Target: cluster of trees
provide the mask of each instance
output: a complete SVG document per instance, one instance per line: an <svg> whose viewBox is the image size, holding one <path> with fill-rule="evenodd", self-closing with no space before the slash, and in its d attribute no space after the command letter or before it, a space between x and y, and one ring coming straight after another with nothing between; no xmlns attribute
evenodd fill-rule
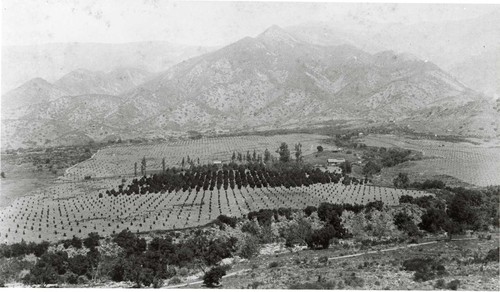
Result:
<svg viewBox="0 0 500 292"><path fill-rule="evenodd" d="M97 248L99 245L99 235L96 233L91 233L88 237L83 240L83 245L89 249L86 255L79 254L69 258L67 251L47 252L48 243L44 244L45 249L42 254L34 254L39 256L35 264L30 270L28 274L23 278L23 282L30 285L37 284L53 284L62 282L66 282L72 284L83 283L96 276L97 267L101 256ZM71 245L82 248L82 240L75 237L71 241Z"/></svg>
<svg viewBox="0 0 500 292"><path fill-rule="evenodd" d="M197 230L197 234L183 242L178 243L174 243L172 238L168 236L164 237L156 237L148 244L141 238L127 230L123 230L114 239L115 243L124 249L124 255L117 259L111 270L111 279L114 281L132 281L139 287L143 285L149 287L152 283L156 288L163 279L167 279L176 275L176 270L172 266L182 267L190 265L209 266L214 266L224 258L231 257L236 250L237 239L233 237L209 239L207 235L201 230Z"/></svg>
<svg viewBox="0 0 500 292"><path fill-rule="evenodd" d="M27 243L23 240L19 243L15 243L10 245L4 244L0 244L0 257L8 258L22 256L30 254L34 254L35 256L39 257L46 252L49 246L49 242L45 241L37 244L33 242Z"/></svg>
<svg viewBox="0 0 500 292"><path fill-rule="evenodd" d="M252 163L267 163L272 160L272 157L270 152L267 148L264 153L264 157L263 158L261 154L257 154L256 150L255 149L251 155L250 152L251 151L247 151L246 155L241 154L243 153L237 152L239 153L233 152L233 153L231 157L231 162L235 163L236 162L244 163L242 162Z"/></svg>
<svg viewBox="0 0 500 292"><path fill-rule="evenodd" d="M33 149L30 151L8 152L15 154L6 158L15 160L15 164L28 163L32 164L34 168L33 171L48 171L56 174L58 170L63 169L88 159L99 149L95 146L63 146L59 147L51 147L43 149Z"/></svg>
<svg viewBox="0 0 500 292"><path fill-rule="evenodd" d="M375 162L370 160L363 166L362 173L366 176L371 176L380 172L382 168L380 165Z"/></svg>
<svg viewBox="0 0 500 292"><path fill-rule="evenodd" d="M418 155L414 155L414 153L410 150L394 148L387 149L383 147L368 147L368 150L364 152L364 158L369 160L364 166L362 171L364 175L370 176L379 173L382 169L382 167L391 167L407 161L412 160L420 159Z"/></svg>
<svg viewBox="0 0 500 292"><path fill-rule="evenodd" d="M283 186L287 188L302 186L307 186L318 183L338 183L341 179L343 175L328 172L324 172L319 169L314 169L303 166L290 167L279 169L274 169L267 167L263 164L259 163L244 165L237 165L233 163L223 166L223 170L219 170L214 166L196 166L193 168L185 171L181 171L175 168L169 169L162 173L145 176L139 179L135 179L127 186L121 184L118 189L107 190L105 194L116 196L120 194L143 194L150 193L194 190L199 191L203 189L212 191L221 189L249 187L254 188L277 187ZM350 178L346 181L351 182Z"/></svg>
<svg viewBox="0 0 500 292"><path fill-rule="evenodd" d="M426 210L422 217L422 222L417 226L421 229L433 233L446 231L450 237L454 234L459 234L465 230L487 230L489 225L498 226L498 209L500 193L500 188L492 188L484 190L473 190L462 188L447 188L450 193L443 199L430 196L415 198L408 196L402 196L399 203L408 203L415 204ZM406 218L398 217L399 225L403 226Z"/></svg>
<svg viewBox="0 0 500 292"><path fill-rule="evenodd" d="M84 255L80 254L70 257L66 251L47 252L48 243L43 243L43 252L36 252L38 259L27 275L23 278L23 282L29 285L42 284L42 285L59 283L80 284L86 283L90 279L103 276L114 281L132 281L137 287L148 286L160 287L163 281L176 275L177 271L174 267L204 267L217 265L224 258L231 257L237 250L237 239L233 237L226 238L222 237L209 239L208 234L198 229L194 235L182 242L175 243L173 239L168 236L154 238L148 243L126 229L113 237L113 242L121 247L122 252L114 256L102 255L97 248L99 244L99 237L96 233L83 240L77 239L71 239L71 245L82 249L82 244L90 250ZM11 245L9 249L18 248Z"/></svg>
<svg viewBox="0 0 500 292"><path fill-rule="evenodd" d="M446 189L446 184L443 182L439 180L426 180L423 182L414 182L412 183L409 178L407 173L399 173L398 175L393 181L394 186L398 188L409 188L425 190L430 189Z"/></svg>
<svg viewBox="0 0 500 292"><path fill-rule="evenodd" d="M259 223L259 225L264 226L270 226L272 222L273 217L275 221L279 221L279 216L283 216L287 218L285 219L291 220L292 210L291 208L280 208L278 209L262 209L258 211L253 211L248 213L247 216L249 220L253 220L256 219Z"/></svg>

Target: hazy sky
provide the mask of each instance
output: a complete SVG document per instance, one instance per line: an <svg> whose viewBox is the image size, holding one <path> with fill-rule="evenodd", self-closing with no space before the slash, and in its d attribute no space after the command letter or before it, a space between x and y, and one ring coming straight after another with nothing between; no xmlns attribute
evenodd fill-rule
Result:
<svg viewBox="0 0 500 292"><path fill-rule="evenodd" d="M478 17L492 11L492 5L448 4L377 4L293 2L181 2L151 0L2 0L2 45L27 45L57 42L100 42L109 43L160 40L174 43L209 46L223 45L246 36L255 36L271 25L276 24L284 27L303 23L320 21L324 22L343 21L403 22L412 23L423 21L435 22Z"/></svg>

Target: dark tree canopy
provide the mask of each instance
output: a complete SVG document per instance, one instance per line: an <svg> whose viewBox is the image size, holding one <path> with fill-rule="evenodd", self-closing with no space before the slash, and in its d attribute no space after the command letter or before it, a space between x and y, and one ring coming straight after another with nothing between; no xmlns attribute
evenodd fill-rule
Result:
<svg viewBox="0 0 500 292"><path fill-rule="evenodd" d="M279 148L278 152L280 156L279 160L282 162L289 162L290 160L290 151L287 144L284 141Z"/></svg>
<svg viewBox="0 0 500 292"><path fill-rule="evenodd" d="M410 184L410 180L407 173L399 173L397 177L393 180L393 183L396 188L408 188Z"/></svg>

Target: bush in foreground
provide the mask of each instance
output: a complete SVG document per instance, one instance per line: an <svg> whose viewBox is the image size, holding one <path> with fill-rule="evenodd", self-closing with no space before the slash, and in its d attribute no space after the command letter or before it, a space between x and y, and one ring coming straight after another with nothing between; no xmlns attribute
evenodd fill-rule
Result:
<svg viewBox="0 0 500 292"><path fill-rule="evenodd" d="M435 259L429 258L413 258L403 262L403 266L406 271L415 271L414 278L415 281L422 282L428 281L437 278L435 277L446 275L446 270L444 266L438 263Z"/></svg>
<svg viewBox="0 0 500 292"><path fill-rule="evenodd" d="M220 281L225 274L226 276L227 267L221 266L216 266L211 269L207 272L205 274L203 277L203 283L206 287L211 288L212 288L216 287L220 285Z"/></svg>

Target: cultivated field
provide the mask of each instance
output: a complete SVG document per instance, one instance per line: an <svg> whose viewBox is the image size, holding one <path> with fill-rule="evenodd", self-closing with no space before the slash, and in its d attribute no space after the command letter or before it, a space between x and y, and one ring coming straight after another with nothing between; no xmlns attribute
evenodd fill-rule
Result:
<svg viewBox="0 0 500 292"><path fill-rule="evenodd" d="M13 204L3 210L0 216L0 236L2 242L35 241L47 240L51 241L70 238L74 235L84 237L91 232L97 232L102 235L109 235L127 228L134 232L192 227L205 224L221 215L241 216L260 209L271 209L283 207L304 208L309 205L316 206L322 202L362 204L378 200L390 205L398 204L399 197L403 195L419 196L430 195L424 192L362 185L324 184L315 184L308 187L282 188L249 188L207 191L185 191L148 194L144 195L125 195L111 196L105 195L100 198L98 194L118 185L122 181L107 179L98 181L86 181L71 183L61 183L48 188L36 195L17 199Z"/></svg>
<svg viewBox="0 0 500 292"><path fill-rule="evenodd" d="M275 151L283 141L287 143L293 152L293 146L298 143L302 144L303 155L311 154L326 136L306 134L291 134L289 135L263 136L251 136L208 138L144 145L122 145L109 147L99 151L90 159L76 165L66 171L65 178L71 180L80 180L89 175L93 178L112 177L130 175L134 175L134 163L137 162L139 166L141 161L144 156L147 162L147 171L162 170L162 159L165 158L166 165L180 167L182 159L187 157L201 164L211 163L215 160L220 160L224 162L229 162L233 152L239 152L246 156L247 150L252 154L254 150L262 156L266 148L270 151L272 155L277 155Z"/></svg>
<svg viewBox="0 0 500 292"><path fill-rule="evenodd" d="M418 170L419 174L427 174L431 176L443 174L455 177L465 182L480 186L500 185L500 148L496 147L489 147L464 143L453 143L440 141L426 140L414 140L402 137L391 135L370 135L363 138L363 143L369 146L386 147L399 147L423 152L424 155L430 158L414 162Z"/></svg>
<svg viewBox="0 0 500 292"><path fill-rule="evenodd" d="M288 144L293 154L293 145L301 142L304 156L315 152L317 147L325 137L318 135L295 134L275 136L253 136L212 138L147 145L122 145L106 148L96 153L92 158L69 169L64 177L53 181L52 185L45 187L14 200L11 205L3 209L0 215L0 238L2 242L35 241L47 240L54 241L75 236L84 237L91 232L97 232L102 235L109 235L127 228L134 232L141 232L192 227L205 224L221 215L241 216L260 209L273 209L283 207L301 209L307 206L317 206L322 202L364 204L376 200L380 200L389 205L396 205L402 195L421 196L430 194L424 192L363 185L345 185L341 183L317 183L309 186L291 187L250 187L206 190L178 189L172 192L122 195L106 195L106 190L117 189L120 184L128 185L134 178L134 162L140 163L142 158L146 156L148 172L162 169L161 159L165 157L166 167L179 166L182 159L188 156L196 162L199 157L201 165L216 160L229 161L233 151L245 154L254 150L261 155L267 147L276 156L275 150L283 141ZM425 163L442 163L444 171L452 171L454 164L463 163L469 153L476 153L476 159L485 159L484 155L476 152L455 151L423 145L417 150L423 150L432 155L441 154L459 158L451 159L432 159ZM85 181L84 177L90 175L92 179ZM479 162L470 164L479 168ZM368 137L367 142L378 140ZM418 141L411 145L416 149ZM475 174L471 169L469 175Z"/></svg>

